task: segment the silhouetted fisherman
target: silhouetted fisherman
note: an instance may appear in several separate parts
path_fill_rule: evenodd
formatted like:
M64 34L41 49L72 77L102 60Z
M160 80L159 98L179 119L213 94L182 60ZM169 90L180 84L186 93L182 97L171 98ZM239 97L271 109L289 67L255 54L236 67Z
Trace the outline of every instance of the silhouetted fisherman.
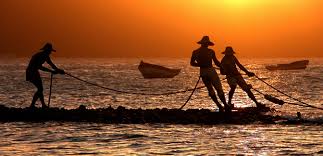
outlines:
M231 106L227 105L222 87L221 82L215 69L212 64L212 60L214 62L216 66L221 67L220 63L217 59L214 51L213 50L208 48L208 46L212 46L215 44L210 41L208 36L204 36L201 40L202 41L196 42L202 46L196 50L193 51L190 64L195 67L200 67L200 75L202 78L203 83L204 83L208 90L209 95L218 107L219 111L223 112L224 111L223 107L218 101L215 92L213 88L214 87L220 99L224 105L225 110L227 111L231 111Z
M57 51L52 48L52 44L48 43L46 43L43 48L39 49L42 51L33 55L26 70L26 80L30 82L36 86L37 90L33 97L32 102L30 106L31 108L35 108L35 104L39 97L43 108L46 108L47 106L44 101L43 88L42 80L40 76L40 74L38 70L40 70L53 73L54 74L65 74L64 70L57 68L52 62L50 58L50 54ZM43 66L42 66L46 61L53 69L53 70L47 68Z
M236 67L236 65L242 70L250 77L254 76L255 75L253 72L249 72L238 60L234 55L234 51L232 47L226 47L225 51L221 53L226 55L221 59L221 66L222 66L221 70L221 74L227 75L226 76L226 78L228 83L230 87L228 104L233 105L231 102L234 93L237 85L239 85L248 95L252 100L256 103L257 107L264 107L266 106L262 104L257 101L254 95L251 91L252 86L247 84L246 82Z

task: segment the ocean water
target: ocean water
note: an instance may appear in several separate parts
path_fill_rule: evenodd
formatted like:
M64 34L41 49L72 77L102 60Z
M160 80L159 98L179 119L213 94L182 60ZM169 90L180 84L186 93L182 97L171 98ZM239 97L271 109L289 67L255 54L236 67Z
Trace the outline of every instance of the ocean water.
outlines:
M141 125L104 124L84 123L58 123L54 122L36 123L13 122L13 123L0 123L0 155L75 155L86 154L117 155L138 154L187 155L232 154L278 155L283 154L323 154L323 125L263 125L259 124L243 125L216 125L212 126L192 125L147 124ZM143 61L164 65L168 67L182 69L179 75L171 79L143 79L137 67L141 59L71 59L53 58L53 62L70 73L81 78L101 85L120 90L145 93L162 93L193 88L198 78L199 69L189 66L189 58L178 59L160 58L148 58ZM83 83L65 75L54 75L51 107L63 107L69 109L76 108L81 104L89 108L112 107L123 106L127 108L179 108L186 100L190 92L180 94L164 96L149 96L122 94L105 90ZM265 64L286 63L297 59L241 59L242 63L250 70L267 82L279 89L292 96L317 107L323 107L323 59L310 59L310 64L306 70L276 71L266 71ZM33 85L25 81L25 69L28 63L29 59L0 59L0 104L12 107L29 107L35 89ZM261 95L254 92L259 101L277 110L277 114L287 116L296 116L296 112L301 112L304 118L323 119L323 111L315 109L289 105L278 106L267 101ZM191 100L184 109L193 108L197 109L204 108L216 110L216 107L207 95L207 91L205 88L195 92ZM274 95L286 101L295 102L278 93L255 78L246 78L247 82L263 92ZM239 87L234 96L233 103L238 107L248 107L255 105ZM46 101L48 95L50 74L42 72ZM228 86L225 79L222 83L226 94L228 91Z

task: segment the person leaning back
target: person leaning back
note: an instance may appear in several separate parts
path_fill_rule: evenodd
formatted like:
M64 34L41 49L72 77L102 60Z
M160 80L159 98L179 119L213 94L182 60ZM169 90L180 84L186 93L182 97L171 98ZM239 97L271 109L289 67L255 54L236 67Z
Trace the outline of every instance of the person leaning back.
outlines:
M234 55L235 53L232 47L226 47L225 51L221 53L225 55L222 59L221 62L222 69L221 67L221 74L226 75L226 78L228 83L230 87L228 104L234 106L231 102L234 93L237 86L238 85L242 88L255 103L258 108L263 108L266 106L257 101L254 95L251 91L252 86L247 84L246 82L236 67L236 65L242 70L250 77L254 76L255 74L251 72L248 71L238 60Z
M195 67L199 67L200 69L200 75L202 79L203 82L207 88L209 95L214 102L218 107L220 112L227 111L225 112L230 112L232 108L228 105L227 105L221 83L218 75L215 69L212 64L212 60L214 62L216 66L221 67L220 63L217 59L214 51L213 50L208 48L209 46L213 46L214 44L215 43L211 42L208 36L205 36L197 43L201 45L200 48L197 49L193 51L190 64ZM213 88L216 90L220 100L221 100L224 105L224 109L223 107L219 102L217 99L215 92Z

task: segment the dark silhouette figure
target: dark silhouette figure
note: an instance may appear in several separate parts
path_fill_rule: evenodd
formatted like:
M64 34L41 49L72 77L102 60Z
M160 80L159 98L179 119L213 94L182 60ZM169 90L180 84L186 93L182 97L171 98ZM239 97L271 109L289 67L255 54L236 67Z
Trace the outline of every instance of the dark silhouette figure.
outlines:
M35 108L35 104L39 97L43 108L47 107L44 101L43 88L42 80L40 76L40 74L38 70L40 70L53 73L54 74L65 74L64 70L57 68L52 62L50 58L51 53L57 51L52 48L52 44L48 43L46 43L43 48L39 49L42 51L33 55L26 70L26 80L30 82L36 86L37 90L33 97L32 102L30 106L31 108ZM47 68L42 66L46 61L53 69L53 70Z
M227 111L231 111L231 106L227 105L222 87L220 80L217 73L215 69L212 65L212 61L214 62L216 66L221 67L220 63L217 59L213 50L208 48L208 46L212 46L215 44L210 41L208 36L204 36L201 40L202 41L196 42L202 46L196 50L193 51L190 64L195 67L200 67L200 75L202 78L203 83L204 83L208 90L209 95L214 102L218 107L219 111L223 112L224 111L223 107L218 101L215 92L213 88L214 87L220 99L224 105L225 110Z
M226 55L221 59L221 66L222 66L221 70L221 74L226 75L227 81L230 87L228 104L234 106L231 102L234 93L237 85L238 85L248 94L249 98L250 98L256 103L257 107L264 107L264 105L258 102L255 97L253 93L251 91L252 86L246 83L242 76L236 67L236 65L242 70L250 77L254 76L255 75L253 72L249 72L238 60L234 55L234 51L232 47L226 47L225 51L221 53Z

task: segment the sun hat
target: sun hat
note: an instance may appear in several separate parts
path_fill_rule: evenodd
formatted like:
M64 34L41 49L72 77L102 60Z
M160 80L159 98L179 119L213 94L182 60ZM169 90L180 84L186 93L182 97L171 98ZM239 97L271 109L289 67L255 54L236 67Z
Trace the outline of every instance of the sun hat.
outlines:
M214 44L214 43L210 41L209 36L203 36L203 38L198 42L196 43L201 44L206 44L210 46L213 46Z
M55 48L54 50L51 43L47 43L43 46L44 47L39 50L50 51L56 52Z

